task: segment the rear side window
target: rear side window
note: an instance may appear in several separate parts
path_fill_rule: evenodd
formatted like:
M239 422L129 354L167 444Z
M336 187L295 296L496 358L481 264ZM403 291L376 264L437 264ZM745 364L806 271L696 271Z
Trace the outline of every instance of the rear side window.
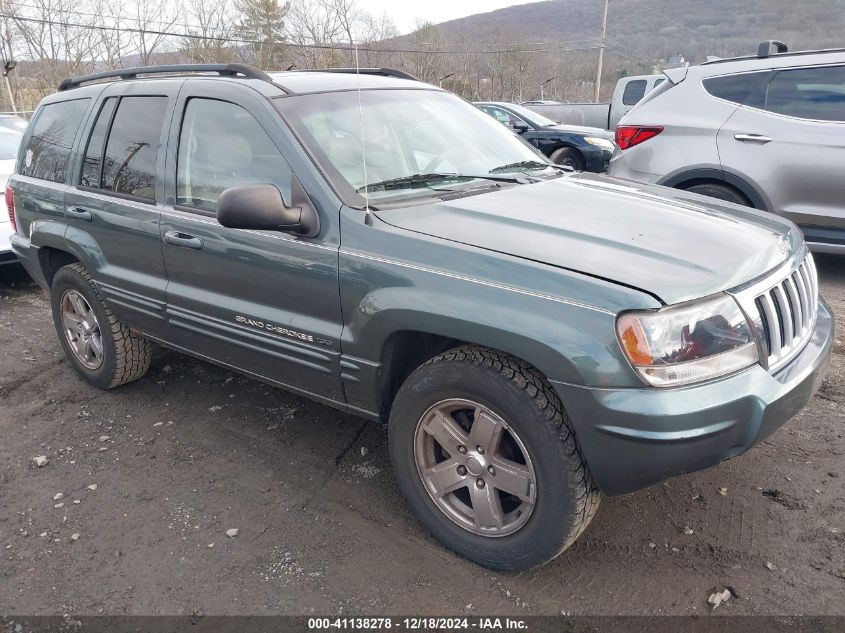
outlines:
M647 84L647 80L632 80L625 85L622 100L623 105L635 105L644 97Z
M845 66L833 67L796 69L779 72L769 84L766 92L765 109L775 113L801 118L816 120L845 122Z
M75 99L46 105L42 108L35 121L26 148L21 152L18 171L22 175L61 183L65 182L66 173L74 138L91 99Z
M192 98L187 102L180 132L177 168L177 204L212 213L216 212L218 199L223 190L232 186L247 184L273 184L281 191L285 200L290 201L290 186L292 173L285 159L256 119L245 109L232 103L204 98Z
M741 105L755 105L750 102L752 97L768 76L769 71L737 74L709 78L702 81L706 91L713 96L722 99Z
M102 159L106 137L118 99L113 97L107 99L103 104L88 142L82 170L80 185L99 188L101 181Z
M130 196L152 202L155 197L155 184L156 162L164 115L167 107L167 96L131 96L107 100L102 107L89 139L80 184Z

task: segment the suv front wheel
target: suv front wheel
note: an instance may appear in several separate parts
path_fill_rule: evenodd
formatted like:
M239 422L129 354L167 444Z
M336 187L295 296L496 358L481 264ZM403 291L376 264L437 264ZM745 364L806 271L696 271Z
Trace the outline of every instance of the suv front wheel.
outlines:
M501 570L524 570L550 561L572 544L592 519L601 496L585 463L568 419L556 395L537 371L518 359L483 347L465 346L448 351L423 364L408 377L395 398L389 421L390 451L400 486L414 512L435 537L458 553L482 565Z
M141 378L149 369L153 346L147 339L132 333L128 327L116 319L106 305L86 269L79 263L62 267L54 276L51 286L52 315L59 339L72 366L87 381L95 386L106 389L125 384Z

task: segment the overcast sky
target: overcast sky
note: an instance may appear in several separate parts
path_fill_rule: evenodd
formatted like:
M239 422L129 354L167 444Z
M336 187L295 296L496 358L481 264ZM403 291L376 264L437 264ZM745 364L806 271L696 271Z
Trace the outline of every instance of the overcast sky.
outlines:
M478 13L489 12L503 7L534 2L538 0L426 0L422 2L411 0L359 0L358 5L361 9L379 15L385 12L391 16L402 34L412 31L417 20L425 20L433 23L437 23Z

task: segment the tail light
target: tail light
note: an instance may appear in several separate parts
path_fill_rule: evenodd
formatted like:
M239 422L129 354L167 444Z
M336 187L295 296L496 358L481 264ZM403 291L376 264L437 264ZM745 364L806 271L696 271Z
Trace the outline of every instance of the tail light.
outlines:
M661 133L665 128L661 126L650 126L646 127L636 126L617 126L615 133L615 140L620 149L624 150L637 145L650 139Z
M7 185L5 192L5 200L11 225L14 232L17 232L16 219L15 213L14 198L14 194L13 189L11 185Z

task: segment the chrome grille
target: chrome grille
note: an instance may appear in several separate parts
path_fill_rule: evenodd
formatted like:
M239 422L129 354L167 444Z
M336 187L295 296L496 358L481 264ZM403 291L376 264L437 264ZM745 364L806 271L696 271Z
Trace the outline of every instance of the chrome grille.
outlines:
M762 339L767 368L772 372L789 361L800 351L809 339L814 329L817 314L818 288L817 273L812 256L808 251L797 266L790 266L786 271L780 270L774 275L763 282L757 284L744 295L753 301L754 311L750 310L751 306L745 306L746 311L753 317L758 317L756 325Z

